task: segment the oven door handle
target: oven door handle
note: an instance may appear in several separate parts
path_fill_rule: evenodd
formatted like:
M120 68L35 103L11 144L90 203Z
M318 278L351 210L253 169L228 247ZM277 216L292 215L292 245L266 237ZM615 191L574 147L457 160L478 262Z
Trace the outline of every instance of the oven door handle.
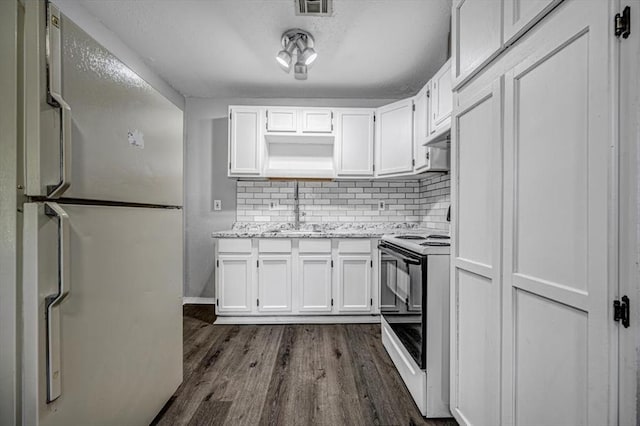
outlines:
M388 246L383 243L378 244L378 249L387 254L391 256L408 264L415 265L421 265L421 260L417 259L404 255L403 252L396 251L396 249Z

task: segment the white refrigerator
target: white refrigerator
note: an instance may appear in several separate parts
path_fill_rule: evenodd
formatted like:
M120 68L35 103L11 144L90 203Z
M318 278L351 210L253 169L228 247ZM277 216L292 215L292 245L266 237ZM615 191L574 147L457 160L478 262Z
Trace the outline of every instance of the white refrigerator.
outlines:
M27 1L19 17L22 30L18 36L21 47L23 148L22 153L24 195L22 224L22 380L23 424L31 426L145 425L152 421L182 381L182 195L183 113L47 1Z

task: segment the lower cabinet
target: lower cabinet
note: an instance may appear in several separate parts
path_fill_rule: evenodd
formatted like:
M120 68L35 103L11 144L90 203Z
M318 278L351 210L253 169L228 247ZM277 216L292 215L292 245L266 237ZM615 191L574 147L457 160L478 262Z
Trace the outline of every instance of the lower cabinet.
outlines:
M219 255L216 263L217 269L217 308L219 313L246 313L252 311L252 293L254 268L254 264L252 255L224 255Z
M291 312L292 308L291 281L291 255L259 255L258 266L258 297L256 304L259 312Z
M299 301L298 310L301 312L326 313L333 311L332 286L332 260L331 255L300 255L298 262L298 281Z
M222 316L299 315L363 315L377 313L377 278L373 260L377 258L377 243L369 239L348 240L312 239L291 240L283 239L221 239L217 245L216 273L217 313Z
M369 253L368 255L338 255L337 285L338 295L338 310L341 312L371 312L373 307L373 301L371 293L371 280L373 264L372 257Z

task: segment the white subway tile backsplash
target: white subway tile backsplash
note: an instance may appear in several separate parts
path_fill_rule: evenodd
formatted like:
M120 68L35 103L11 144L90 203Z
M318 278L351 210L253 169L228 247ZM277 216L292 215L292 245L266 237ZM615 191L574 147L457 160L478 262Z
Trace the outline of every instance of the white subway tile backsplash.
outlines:
M447 209L450 203L450 175L443 175L419 180L311 182L300 181L299 185L300 209L303 214L300 221L314 223L331 222L417 222L434 229L449 230L449 224L446 220ZM293 181L237 181L237 222L284 222L293 220L293 207L294 185ZM279 205L276 210L269 210L269 203L275 199ZM380 199L386 202L386 209L382 211L377 210Z

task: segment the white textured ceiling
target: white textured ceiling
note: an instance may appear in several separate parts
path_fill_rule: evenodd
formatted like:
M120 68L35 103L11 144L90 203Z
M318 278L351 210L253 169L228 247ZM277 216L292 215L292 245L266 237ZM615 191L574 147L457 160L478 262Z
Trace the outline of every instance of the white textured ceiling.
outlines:
M326 18L295 16L293 0L77 0L95 17L133 49L162 77L185 96L198 97L256 97L397 98L415 94L446 60L451 4L451 0L334 0L334 15ZM280 47L280 35L291 27L299 27L312 33L315 38L318 58L309 71L308 80L299 82L279 68L274 58Z

